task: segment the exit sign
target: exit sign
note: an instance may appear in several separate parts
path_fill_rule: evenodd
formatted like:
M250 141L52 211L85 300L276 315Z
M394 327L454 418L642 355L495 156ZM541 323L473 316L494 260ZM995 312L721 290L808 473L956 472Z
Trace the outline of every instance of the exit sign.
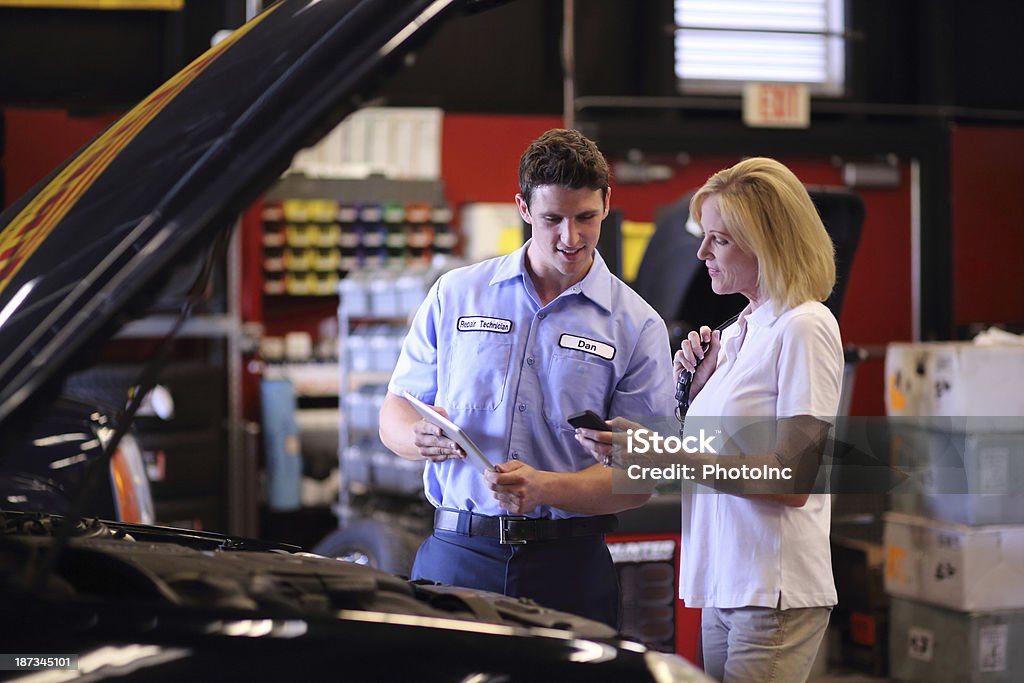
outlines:
M810 124L810 96L808 86L800 84L764 83L746 83L743 92L743 121L747 126L756 127L795 128L808 128Z

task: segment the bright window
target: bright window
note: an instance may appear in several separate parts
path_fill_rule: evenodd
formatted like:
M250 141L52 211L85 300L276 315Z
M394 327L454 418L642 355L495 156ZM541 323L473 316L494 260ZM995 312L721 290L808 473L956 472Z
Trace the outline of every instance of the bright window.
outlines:
M685 94L715 93L739 94L745 81L793 82L809 84L812 94L838 96L844 95L845 47L844 0L675 0L675 71L680 90Z

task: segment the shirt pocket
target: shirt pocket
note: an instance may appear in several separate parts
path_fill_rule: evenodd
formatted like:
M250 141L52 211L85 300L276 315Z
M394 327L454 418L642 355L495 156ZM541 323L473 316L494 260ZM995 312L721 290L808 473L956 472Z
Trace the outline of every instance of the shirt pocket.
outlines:
M460 410L493 411L503 402L510 361L512 344L509 335L475 332L457 334L451 349L449 360L450 365L446 408Z
M610 362L580 353L567 352L553 354L548 377L548 389L544 394L547 399L545 407L545 416L551 425L558 428L573 430L566 420L572 414L590 409L604 418L611 387L612 369Z

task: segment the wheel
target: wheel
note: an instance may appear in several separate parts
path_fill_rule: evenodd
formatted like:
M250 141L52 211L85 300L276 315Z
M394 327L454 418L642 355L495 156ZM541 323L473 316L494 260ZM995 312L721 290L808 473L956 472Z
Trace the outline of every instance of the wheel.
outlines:
M330 534L318 543L313 552L322 555L360 564L371 566L401 576L409 576L420 542L414 535L406 531L388 526L376 520L366 519L356 521Z

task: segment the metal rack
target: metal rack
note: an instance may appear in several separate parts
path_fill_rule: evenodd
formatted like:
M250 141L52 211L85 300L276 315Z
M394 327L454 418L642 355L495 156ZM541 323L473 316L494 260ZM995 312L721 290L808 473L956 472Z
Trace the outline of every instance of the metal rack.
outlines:
M224 486L227 533L254 537L258 532L258 508L259 490L256 434L244 424L242 417L242 354L247 345L240 314L241 266L240 232L236 223L230 242L225 263L225 292L223 312L192 315L178 333L177 338L222 340L224 347L222 359L226 374L226 394L227 402L225 416L226 444L226 470ZM162 337L171 330L177 318L171 315L155 314L128 323L116 334L117 339L150 339Z
M416 275L379 271L364 274L362 281L354 278L343 281L339 288L338 327L339 409L339 466L341 481L336 515L342 528L359 518L373 512L356 505L356 497L386 495L417 501L422 498L421 465L395 457L379 441L377 416L412 314L422 300L431 281L431 271L424 270Z

